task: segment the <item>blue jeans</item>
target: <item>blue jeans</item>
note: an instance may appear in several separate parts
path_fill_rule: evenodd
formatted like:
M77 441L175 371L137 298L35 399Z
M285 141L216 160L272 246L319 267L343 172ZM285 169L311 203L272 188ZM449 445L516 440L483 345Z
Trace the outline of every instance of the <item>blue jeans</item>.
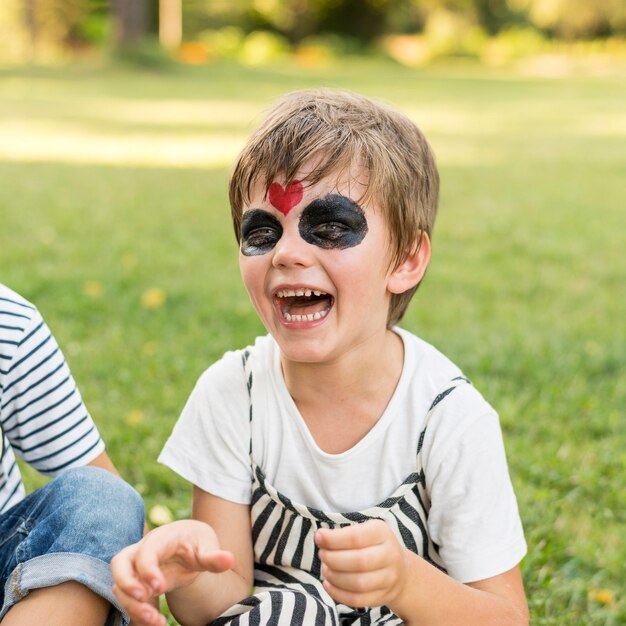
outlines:
M113 606L106 624L128 624L128 618L121 613L112 591L113 584L109 564L113 556L124 547L140 540L143 534L144 510L141 498L129 485L109 472L95 467L82 467L67 471L31 494L0 516L0 621L13 605L35 589L56 585L69 581L77 581L109 601Z

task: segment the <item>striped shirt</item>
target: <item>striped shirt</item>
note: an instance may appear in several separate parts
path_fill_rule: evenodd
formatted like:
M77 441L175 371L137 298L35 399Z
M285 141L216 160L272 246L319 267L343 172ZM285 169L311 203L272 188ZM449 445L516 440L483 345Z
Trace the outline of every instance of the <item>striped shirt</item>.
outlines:
M105 449L97 429L86 409L61 351L37 308L0 283L0 438L2 442L0 469L0 514L24 498L25 490L16 460L15 454L43 474L53 477L68 468L87 464Z

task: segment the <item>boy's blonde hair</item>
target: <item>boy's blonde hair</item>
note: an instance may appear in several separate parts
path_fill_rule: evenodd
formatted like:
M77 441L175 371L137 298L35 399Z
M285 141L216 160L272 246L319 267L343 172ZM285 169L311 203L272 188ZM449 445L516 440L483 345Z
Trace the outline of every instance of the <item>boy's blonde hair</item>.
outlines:
M326 89L312 89L293 92L279 99L269 110L264 120L250 138L237 160L230 178L229 196L235 233L239 243L243 208L249 201L252 188L258 183L265 184L267 192L271 183L283 176L289 185L303 165L313 163L316 167L300 182L314 184L327 176L347 172L357 163L368 174L369 184L359 201L373 203L381 212L388 226L391 240L391 266L395 268L405 260L418 239L421 244L421 232L432 233L438 203L439 177L433 153L423 134L411 120L403 114L387 106L360 95ZM390 327L401 319L417 286L401 294L392 294L387 322Z

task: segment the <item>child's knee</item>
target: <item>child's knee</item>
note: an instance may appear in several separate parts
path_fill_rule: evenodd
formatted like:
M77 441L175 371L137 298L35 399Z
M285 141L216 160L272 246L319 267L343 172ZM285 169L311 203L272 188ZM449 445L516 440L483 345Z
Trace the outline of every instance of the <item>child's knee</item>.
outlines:
M50 483L51 495L54 505L47 521L59 534L67 544L73 543L73 536L81 535L91 547L88 551L99 552L93 556L109 559L122 548L139 540L143 534L144 510L142 499L134 489L120 478L103 469L88 466L67 471Z

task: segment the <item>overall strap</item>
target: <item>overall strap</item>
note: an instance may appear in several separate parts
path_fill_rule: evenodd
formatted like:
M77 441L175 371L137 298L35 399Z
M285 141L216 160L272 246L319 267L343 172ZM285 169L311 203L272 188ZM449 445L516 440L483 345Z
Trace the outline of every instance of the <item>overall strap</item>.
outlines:
M253 375L250 361L251 351L247 349L242 352L242 364L244 371L249 402L249 425L250 429L249 452L250 459L252 464L252 421L253 413L251 392L253 381Z
M435 397L429 408L424 422L424 426L418 440L417 453L419 464L418 470L423 471L421 464L421 455L423 443L428 425L435 408L449 395L457 388L466 384L472 385L470 380L463 376L457 376L450 381L446 386L446 388Z

